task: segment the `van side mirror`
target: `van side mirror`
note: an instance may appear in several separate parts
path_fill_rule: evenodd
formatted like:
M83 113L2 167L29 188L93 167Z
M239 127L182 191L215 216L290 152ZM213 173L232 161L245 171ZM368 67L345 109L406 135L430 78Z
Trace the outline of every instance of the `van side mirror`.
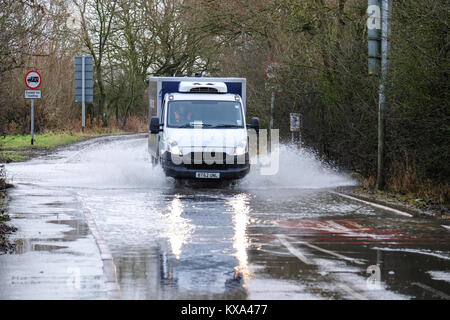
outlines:
M255 117L251 118L251 119L249 127L253 129L255 129L256 133L259 134L259 130L260 126L259 123L259 119L258 117Z
M159 133L161 131L160 126L159 117L152 117L150 120L150 133L155 134Z

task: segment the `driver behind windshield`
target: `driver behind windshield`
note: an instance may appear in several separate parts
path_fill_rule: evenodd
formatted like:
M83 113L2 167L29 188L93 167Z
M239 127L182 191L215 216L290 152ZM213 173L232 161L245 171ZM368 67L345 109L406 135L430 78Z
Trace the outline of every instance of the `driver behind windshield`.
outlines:
M191 119L191 113L186 111L186 110L185 106L181 104L174 110L173 115L174 122L178 124L184 124L190 121Z

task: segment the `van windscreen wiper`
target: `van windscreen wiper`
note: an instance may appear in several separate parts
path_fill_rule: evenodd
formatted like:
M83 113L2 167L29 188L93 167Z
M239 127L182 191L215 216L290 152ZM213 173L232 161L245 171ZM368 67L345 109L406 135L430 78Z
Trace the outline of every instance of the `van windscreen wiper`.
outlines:
M217 124L219 125L215 125L214 128L240 128L244 127L242 125L228 124Z
M198 128L203 127L212 127L212 125L211 124L203 123L196 123L198 124L190 123L186 123L186 124L176 127L179 128L193 128L200 127Z

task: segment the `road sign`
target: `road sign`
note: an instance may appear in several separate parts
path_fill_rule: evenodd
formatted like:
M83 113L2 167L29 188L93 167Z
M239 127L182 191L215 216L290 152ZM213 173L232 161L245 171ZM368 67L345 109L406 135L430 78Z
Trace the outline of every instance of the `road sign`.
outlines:
M295 131L300 131L300 114L298 113L290 113L290 131L294 132Z
M264 71L266 76L269 80L275 80L276 77L281 65L280 63L275 61L270 61L266 66Z
M92 56L75 56L75 103L83 103L83 88L84 90L84 103L93 103L94 73L94 62Z
M31 99L31 112L30 123L31 145L35 144L34 143L34 99L41 99L41 91L37 90L40 86L42 82L42 78L38 71L34 70L31 70L26 73L25 78L25 83L29 90L25 90L25 99Z
M30 71L28 71L25 77L25 83L27 87L31 90L34 90L39 88L41 84L42 80L41 76L38 71L32 70Z
M94 77L94 61L92 56L75 56L75 103L82 103L82 131L84 134L85 124L85 103L93 103L93 99Z
M25 90L25 99L41 99L41 90Z

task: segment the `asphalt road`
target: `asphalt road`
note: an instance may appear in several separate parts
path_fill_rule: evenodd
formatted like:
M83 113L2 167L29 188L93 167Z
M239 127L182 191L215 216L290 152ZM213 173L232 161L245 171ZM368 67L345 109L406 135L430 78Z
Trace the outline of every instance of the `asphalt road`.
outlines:
M9 191L8 210L18 231L12 236L17 247L16 254L0 255L0 299L297 299L450 299L450 231L435 220L410 217L401 213L388 211L334 193L337 187L354 185L353 181L347 176L323 165L308 152L282 146L280 172L274 176L260 176L255 167L243 181L234 185L216 186L199 186L195 184L179 184L165 177L160 168L152 169L147 153L147 141L144 135L105 137L77 144L55 153L26 162L6 165L8 180L16 186Z

